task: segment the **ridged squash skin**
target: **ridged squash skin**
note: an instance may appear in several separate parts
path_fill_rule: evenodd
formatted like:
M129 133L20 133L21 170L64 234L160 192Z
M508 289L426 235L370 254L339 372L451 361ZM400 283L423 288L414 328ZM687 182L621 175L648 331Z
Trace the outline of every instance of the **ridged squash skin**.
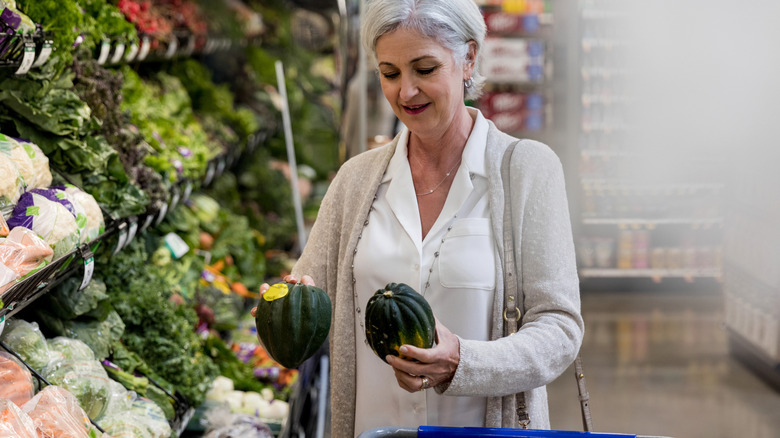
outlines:
M325 291L317 287L301 284L281 283L272 286L272 290L286 284L288 291L286 295L271 300L261 297L257 306L256 325L259 338L271 358L286 368L296 368L315 353L327 338L331 324L332 309L330 299Z
M402 345L407 344L422 348L429 348L433 346L435 335L435 320L430 306L423 296L404 283L390 283L383 289L377 291L369 300L366 307L365 322L366 339L370 347L383 361L388 362L385 358L388 354L403 357L398 350Z

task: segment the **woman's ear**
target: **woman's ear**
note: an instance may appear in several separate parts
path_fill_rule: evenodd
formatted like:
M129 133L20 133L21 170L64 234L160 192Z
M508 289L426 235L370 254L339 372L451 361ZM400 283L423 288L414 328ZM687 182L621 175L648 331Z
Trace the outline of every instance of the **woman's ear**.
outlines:
M475 63L477 54L477 44L474 40L468 41L468 50L466 56L466 64L464 70L465 75L466 73L466 79L472 77Z

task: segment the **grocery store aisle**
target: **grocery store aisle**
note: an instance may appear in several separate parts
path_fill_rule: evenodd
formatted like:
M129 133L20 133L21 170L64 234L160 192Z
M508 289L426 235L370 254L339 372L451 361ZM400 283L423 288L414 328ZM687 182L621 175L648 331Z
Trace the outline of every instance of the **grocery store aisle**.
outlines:
M780 437L780 392L756 377L728 354L728 341L723 324L722 294L715 284L711 290L702 292L679 291L633 292L583 292L582 306L586 329L582 352L596 431L687 438L717 438L722 437L763 438ZM552 428L560 430L582 430L573 367L548 387Z

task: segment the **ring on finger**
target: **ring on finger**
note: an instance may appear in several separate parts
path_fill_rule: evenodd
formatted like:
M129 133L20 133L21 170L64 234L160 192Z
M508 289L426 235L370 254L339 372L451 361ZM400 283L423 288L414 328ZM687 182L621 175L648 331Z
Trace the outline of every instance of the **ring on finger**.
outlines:
M429 387L429 380L427 377L423 376L421 379L421 384L419 390L419 391L423 391Z

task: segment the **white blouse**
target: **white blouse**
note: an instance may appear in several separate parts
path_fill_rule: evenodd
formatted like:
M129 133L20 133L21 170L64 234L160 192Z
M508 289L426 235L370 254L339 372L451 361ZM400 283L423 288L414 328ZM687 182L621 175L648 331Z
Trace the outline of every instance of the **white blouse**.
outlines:
M365 305L374 293L389 283L406 283L422 294L428 281L430 285L424 294L438 320L455 334L464 339L488 340L495 284L495 267L497 256L490 224L487 192L488 186L484 160L488 126L487 121L477 109L469 108L475 124L463 152L463 160L457 172L443 209L427 236L423 240L416 196L407 155L408 128L402 130L396 151L387 168L357 250L354 266L355 285L360 313L356 315L357 381L355 433L383 426L416 427L422 425L445 426L484 426L486 398L443 396L432 390L409 393L398 386L392 368L375 355L365 340ZM438 251L438 260L433 254Z

